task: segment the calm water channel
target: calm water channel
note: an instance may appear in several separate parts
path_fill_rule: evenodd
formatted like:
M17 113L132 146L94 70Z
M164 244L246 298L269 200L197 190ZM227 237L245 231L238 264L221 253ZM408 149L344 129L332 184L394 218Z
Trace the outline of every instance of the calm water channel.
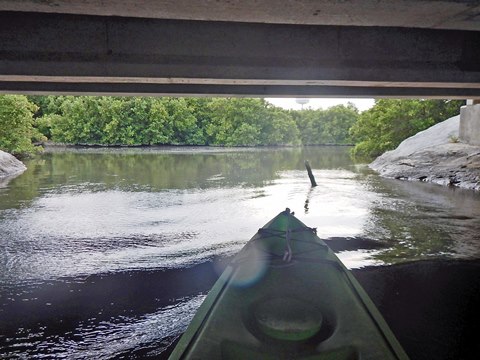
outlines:
M225 264L261 226L288 206L307 226L317 227L319 236L325 239L349 268L356 269L368 266L368 270L409 262L441 264L446 261L474 261L480 259L480 194L422 183L411 183L381 179L362 165L353 164L344 147L313 147L309 148L231 149L208 148L88 149L50 150L41 156L25 162L29 170L9 182L0 183L0 358L58 358L79 359L142 358L159 356L185 328ZM305 159L310 160L319 187L312 189L303 164ZM466 275L476 278L477 266Z

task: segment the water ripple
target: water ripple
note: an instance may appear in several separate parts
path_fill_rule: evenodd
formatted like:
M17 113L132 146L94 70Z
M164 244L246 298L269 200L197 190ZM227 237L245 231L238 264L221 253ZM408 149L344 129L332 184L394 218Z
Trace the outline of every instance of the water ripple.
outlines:
M146 356L156 356L163 352L177 336L184 332L194 314L204 299L206 295L199 295L182 299L173 305L165 307L156 312L138 317L119 316L108 321L99 321L95 318L91 318L81 324L72 331L62 335L46 335L45 330L34 332L30 329L19 329L15 338L7 338L0 350L6 357L51 358L61 359L65 358L72 359L110 359L124 355L142 353Z

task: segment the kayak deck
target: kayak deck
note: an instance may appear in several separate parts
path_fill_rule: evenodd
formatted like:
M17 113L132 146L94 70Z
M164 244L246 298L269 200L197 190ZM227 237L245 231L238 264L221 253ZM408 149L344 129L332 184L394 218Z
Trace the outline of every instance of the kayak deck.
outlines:
M404 359L408 358L376 308L358 283L330 249L316 236L315 231L302 223L287 209L263 227L247 244L232 261L210 292L172 354L170 359L346 359Z

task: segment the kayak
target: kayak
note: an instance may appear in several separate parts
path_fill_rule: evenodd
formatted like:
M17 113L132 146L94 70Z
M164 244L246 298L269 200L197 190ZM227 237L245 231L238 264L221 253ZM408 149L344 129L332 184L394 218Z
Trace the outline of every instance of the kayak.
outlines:
M169 359L302 359L306 360L395 359L408 359L408 357L374 304L353 276L332 251L316 234L316 229L307 227L286 209L261 228L257 233L234 258L210 291L172 353Z

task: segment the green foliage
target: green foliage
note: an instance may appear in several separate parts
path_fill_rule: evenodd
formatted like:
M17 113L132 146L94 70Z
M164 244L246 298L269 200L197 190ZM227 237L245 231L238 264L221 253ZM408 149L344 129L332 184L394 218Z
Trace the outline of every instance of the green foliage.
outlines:
M325 111L325 118L324 133L323 135L325 143L342 144L351 143L349 132L349 130L357 120L359 115L358 110L353 104L349 103L347 106L341 105L334 106L326 110Z
M376 101L374 106L360 115L357 122L351 127L350 132L352 139L357 143L353 151L353 155L357 156L374 157L379 155L388 150L394 149L405 139L433 125L459 113L460 106L464 103L460 101L434 100L398 100L382 99Z
M132 145L171 144L205 144L204 134L197 124L197 120L191 110L188 102L184 99L160 98L116 97L49 97L36 97L32 99L42 107L38 114L37 126L42 133L55 142L79 144Z
M34 122L33 115L37 108L34 104L30 103L25 96L15 95L2 95L0 98L0 149L13 154L18 157L26 156L34 153L39 150L33 145L32 141L41 140L42 136L33 126Z
M292 116L287 112L278 108L269 107L267 122L267 124L263 131L262 143L272 145L286 144L291 145L299 145L301 142L300 137L300 133Z
M309 109L300 111L293 111L291 112L295 119L298 128L300 132L301 140L304 145L331 144L347 144L352 143L349 134L349 130L356 121L358 117L358 110L354 105L349 103L347 106L342 105L338 105L325 110L320 109L316 110Z
M300 144L299 133L295 122L290 113L274 106L261 99L251 99L161 98L107 97L31 97L41 108L37 115L37 126L40 132L55 142L79 144L136 145L170 144L240 146Z
M229 98L174 98L32 96L28 98L39 107L35 124L39 132L53 141L73 144L138 145L170 144L236 146L279 145L356 144L353 153L357 156L375 156L394 148L404 139L459 112L462 102L438 100L377 100L374 107L360 114L353 104L335 106L325 110L287 111L274 106L261 99Z
M286 112L273 106L262 99L247 99L233 98L231 99L215 99L210 105L211 115L210 122L207 126L206 131L213 144L231 146L279 145L299 144L298 130L292 117Z
M56 121L58 122L62 120L58 119L62 116L55 114L48 114L41 117L35 119L35 126L37 129L45 138L50 139L52 136L51 132L52 124L52 123Z
M35 114L36 117L40 117L46 114L61 114L61 106L66 99L72 97L60 96L46 96L32 95L26 97L29 101L37 106L37 110Z
M167 121L166 123L170 132L170 141L166 141L172 144L201 145L205 143L204 135L202 129L198 126L196 118L184 98L180 98L176 99L172 98L167 98L163 100L167 111Z

